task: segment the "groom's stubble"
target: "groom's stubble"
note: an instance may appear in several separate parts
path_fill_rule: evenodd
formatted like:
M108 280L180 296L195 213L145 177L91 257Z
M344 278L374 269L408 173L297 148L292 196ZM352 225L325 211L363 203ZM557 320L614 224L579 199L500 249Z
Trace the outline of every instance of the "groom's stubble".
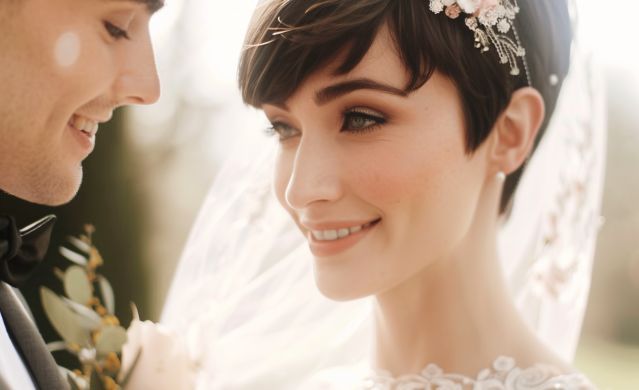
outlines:
M159 96L159 86L148 29L149 19L153 11L161 5L159 1L85 0L4 0L0 5L0 100L0 189L25 200L40 204L57 205L67 202L75 196L82 179L82 162L93 149L91 138L84 139L80 128L73 132L73 123L80 117L97 123L109 120L115 107L130 104L147 104L155 102ZM115 37L109 33L107 23L126 28L129 39Z

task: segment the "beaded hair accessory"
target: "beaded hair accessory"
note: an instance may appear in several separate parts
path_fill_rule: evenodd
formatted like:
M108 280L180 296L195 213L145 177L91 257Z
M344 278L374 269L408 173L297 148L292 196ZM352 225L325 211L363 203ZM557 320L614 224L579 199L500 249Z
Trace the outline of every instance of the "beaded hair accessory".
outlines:
M462 13L467 15L465 21L466 26L475 34L475 46L483 52L490 50L491 45L495 48L501 63L510 65L510 75L516 76L520 74L520 70L517 58L521 58L529 86L532 85L525 57L526 52L521 43L514 25L515 18L520 9L516 0L429 0L430 11L436 14L443 12L451 19L457 19ZM514 39L507 35L511 30Z

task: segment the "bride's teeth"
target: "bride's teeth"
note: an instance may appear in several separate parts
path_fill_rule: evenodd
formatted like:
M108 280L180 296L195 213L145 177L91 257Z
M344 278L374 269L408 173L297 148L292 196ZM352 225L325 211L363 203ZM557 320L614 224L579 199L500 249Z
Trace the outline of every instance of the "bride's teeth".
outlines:
M327 240L336 240L338 237L338 232L335 230L328 230L324 231L324 239Z
M370 227L375 223L371 222L366 224L352 227L348 228L342 228L337 230L333 230L311 231L313 238L318 241L333 241L344 238L348 236L359 232L366 228Z
M350 230L350 234L356 233L362 230L362 226L357 226L355 227L351 227Z

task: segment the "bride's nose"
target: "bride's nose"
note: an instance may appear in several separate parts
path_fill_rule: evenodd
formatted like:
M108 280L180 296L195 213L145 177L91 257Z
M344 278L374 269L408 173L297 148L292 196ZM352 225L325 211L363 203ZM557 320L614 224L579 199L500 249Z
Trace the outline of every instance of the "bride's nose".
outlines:
M328 140L322 140L318 138L307 138L303 136L299 143L293 163L292 169L285 194L286 203L293 209L301 210L316 202L329 202L338 200L343 194L343 188L341 180L341 170L335 146Z

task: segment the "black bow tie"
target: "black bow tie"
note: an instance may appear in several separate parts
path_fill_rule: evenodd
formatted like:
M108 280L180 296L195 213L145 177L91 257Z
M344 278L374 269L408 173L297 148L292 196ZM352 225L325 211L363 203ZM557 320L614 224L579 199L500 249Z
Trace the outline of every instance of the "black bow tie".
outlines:
M49 215L22 229L18 229L14 219L9 216L0 216L0 280L12 285L17 286L27 280L45 256L47 251L52 231L56 218L54 215Z

